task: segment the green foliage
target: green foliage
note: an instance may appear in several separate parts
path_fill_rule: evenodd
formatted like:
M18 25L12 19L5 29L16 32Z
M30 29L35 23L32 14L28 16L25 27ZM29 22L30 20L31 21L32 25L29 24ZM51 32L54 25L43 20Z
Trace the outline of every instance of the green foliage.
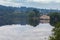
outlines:
M37 9L33 9L35 10L29 12L28 18L29 24L35 27L36 26L39 24L39 19L40 15L38 10Z
M31 8L23 8L25 7L21 8L12 7L8 7L2 6L0 4L0 26L5 25L18 24L23 24L21 25L29 24L33 26L35 26L39 24L39 18L40 14L38 10L39 9Z
M60 13L54 12L55 13L51 13L49 14L50 18L50 23L53 27L55 24L55 23L60 21Z
M60 13L55 12L53 13L48 14L50 15L50 24L54 27L52 31L53 33L51 37L50 35L50 40L60 40Z
M50 40L60 40L60 22L57 22L54 27L53 32L54 32L52 36L51 35Z

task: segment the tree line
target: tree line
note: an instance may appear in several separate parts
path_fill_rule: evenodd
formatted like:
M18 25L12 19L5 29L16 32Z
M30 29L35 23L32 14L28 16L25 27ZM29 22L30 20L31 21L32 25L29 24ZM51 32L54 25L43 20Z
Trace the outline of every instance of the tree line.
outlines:
M40 14L39 11L37 9L34 9L26 12L22 12L18 10L14 10L13 12L12 9L10 9L8 8L9 10L5 10L5 13L3 8L3 12L2 11L0 12L0 26L3 26L3 25L11 25L11 24L22 24L22 25L29 24L29 25L36 26L37 24L39 24L39 16L40 16ZM11 10L11 11L10 11Z

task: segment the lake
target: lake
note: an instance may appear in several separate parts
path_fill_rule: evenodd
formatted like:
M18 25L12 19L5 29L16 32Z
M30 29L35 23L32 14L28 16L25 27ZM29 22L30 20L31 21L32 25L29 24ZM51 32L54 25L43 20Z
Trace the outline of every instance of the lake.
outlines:
M52 33L52 31L51 31L53 27L48 23L42 23L44 24L41 23L35 27L31 26L26 24L27 25L22 25L18 24L14 25L15 24L11 25L7 25L0 27L0 40L48 40L49 37Z

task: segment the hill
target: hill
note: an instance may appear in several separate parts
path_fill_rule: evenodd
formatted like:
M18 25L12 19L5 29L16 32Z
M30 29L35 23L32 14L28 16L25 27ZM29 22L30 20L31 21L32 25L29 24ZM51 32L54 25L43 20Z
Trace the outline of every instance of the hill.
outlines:
M9 7L0 5L0 27L1 25L5 25L18 24L23 24L24 25L28 23L27 21L28 21L27 17L28 17L29 12L33 10L33 9L37 9L39 12L39 13L43 15L43 14L47 14L51 12L60 12L60 10L56 10L46 9L41 9L29 7L28 8L26 7L19 7L21 8L17 7L11 7L7 6Z

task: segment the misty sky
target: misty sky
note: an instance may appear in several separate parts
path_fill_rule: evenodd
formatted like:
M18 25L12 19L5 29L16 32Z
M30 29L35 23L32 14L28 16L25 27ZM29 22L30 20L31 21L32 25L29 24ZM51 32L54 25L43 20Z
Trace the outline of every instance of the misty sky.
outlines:
M29 7L42 8L55 9L60 9L60 0L0 0L0 5L11 6L15 7L19 7L24 6Z

